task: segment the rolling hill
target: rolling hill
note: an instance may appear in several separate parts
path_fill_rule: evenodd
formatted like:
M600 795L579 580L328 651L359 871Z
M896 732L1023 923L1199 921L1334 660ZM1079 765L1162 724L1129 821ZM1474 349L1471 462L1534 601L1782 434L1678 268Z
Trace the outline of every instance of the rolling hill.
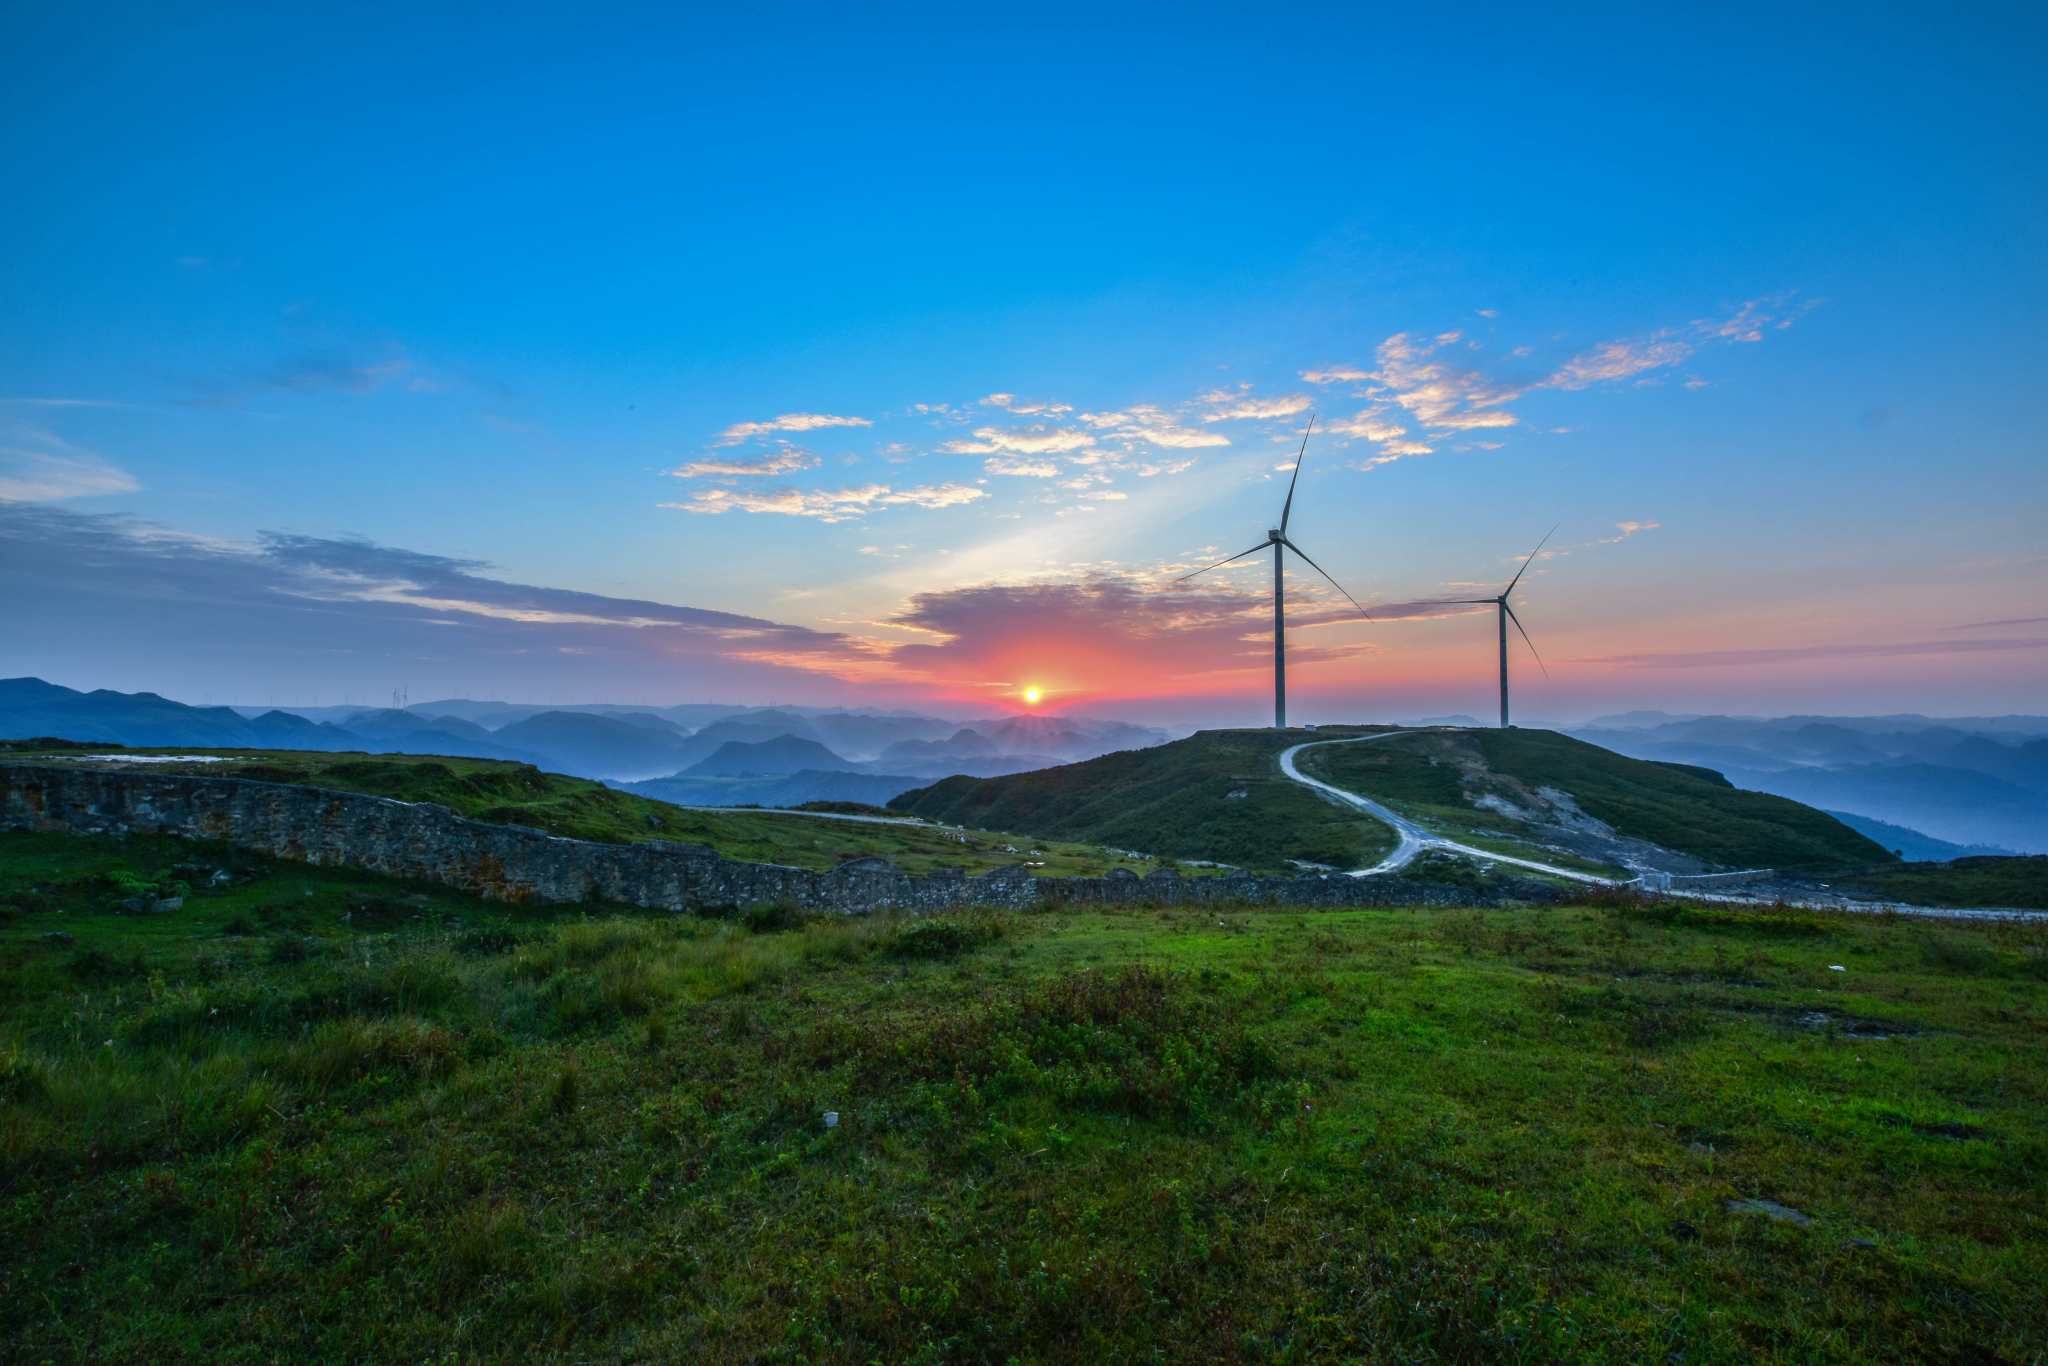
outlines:
M1187 739L1145 749L1118 752L1069 765L992 778L953 777L897 796L889 804L894 809L972 828L1009 828L1048 838L1072 838L1164 856L1221 862L1261 870L1288 870L1297 861L1352 869L1375 860L1394 845L1386 826L1327 803L1310 790L1280 777L1274 760L1279 751L1304 739L1302 731L1203 731Z
M1386 740L1308 751L1303 767L1328 781L1379 800L1441 832L1547 860L1569 853L1603 866L1655 865L1657 850L1679 856L1662 864L1672 871L1769 866L1789 869L1891 862L1891 852L1820 811L1784 798L1735 789L1710 769L1630 759L1551 731L1343 729L1336 734L1382 734ZM895 797L891 807L931 819L1140 848L1152 853L1270 867L1296 860L1356 868L1391 843L1380 823L1336 810L1277 772L1278 751L1313 737L1301 731L1207 731L1167 745L1025 774L987 779L954 778Z

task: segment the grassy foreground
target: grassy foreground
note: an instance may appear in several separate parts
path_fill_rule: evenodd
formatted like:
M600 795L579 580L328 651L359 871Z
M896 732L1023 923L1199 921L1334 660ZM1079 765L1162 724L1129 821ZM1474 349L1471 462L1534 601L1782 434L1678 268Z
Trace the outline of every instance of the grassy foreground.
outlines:
M0 1118L0 1359L25 1362L494 1361L923 1362L2040 1362L2048 1335L2043 928L1612 904L1530 911L978 913L911 922L757 914L751 923L502 909L426 888L163 842L14 834L1 837ZM106 914L124 885L167 880L172 858L237 872L236 883L160 916Z

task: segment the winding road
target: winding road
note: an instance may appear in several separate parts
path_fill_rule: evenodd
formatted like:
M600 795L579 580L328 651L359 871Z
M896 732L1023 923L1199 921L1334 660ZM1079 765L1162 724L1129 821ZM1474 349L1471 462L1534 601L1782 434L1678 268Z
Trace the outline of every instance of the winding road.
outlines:
M1399 840L1395 849L1373 867L1351 872L1348 876L1361 877L1397 871L1426 850L1437 849L1451 851L1491 862L1517 866L1584 883L1606 884L1609 878L1504 855L1438 837L1380 803L1303 774L1296 766L1295 757L1306 750L1325 745L1365 743L1415 733L1408 731L1394 731L1361 737L1307 742L1284 750L1279 756L1279 768L1288 779L1314 789L1393 828Z

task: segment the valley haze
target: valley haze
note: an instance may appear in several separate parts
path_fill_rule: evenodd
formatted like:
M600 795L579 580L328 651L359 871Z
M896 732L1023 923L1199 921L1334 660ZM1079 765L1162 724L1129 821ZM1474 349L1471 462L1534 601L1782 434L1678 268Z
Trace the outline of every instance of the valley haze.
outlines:
M617 784L682 805L786 807L823 799L877 804L949 776L993 777L1042 769L1166 742L1185 731L1118 721L1033 713L947 718L912 711L697 703L659 707L587 702L565 706L451 699L388 707L195 707L150 694L82 693L30 678L0 680L0 737L46 736L129 745L233 746L447 755L512 760ZM1918 715L1753 717L1681 716L1637 710L1549 728L1626 756L1715 769L1737 787L1785 796L1822 809L1909 858L2048 851L2048 717L1932 718ZM1399 724L1473 726L1470 716L1384 718Z

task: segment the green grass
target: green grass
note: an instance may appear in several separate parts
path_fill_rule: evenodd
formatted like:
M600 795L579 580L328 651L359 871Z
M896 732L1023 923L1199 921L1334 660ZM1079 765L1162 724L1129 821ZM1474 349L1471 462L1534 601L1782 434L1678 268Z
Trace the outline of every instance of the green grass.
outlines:
M33 1362L483 1361L584 1362L2037 1362L2048 1334L2043 928L1632 904L1485 912L1072 911L813 921L768 907L747 923L494 907L433 889L178 844L12 833L1 837L0 1017L0 1359ZM111 915L115 871L148 882L227 860L241 879L165 915ZM1727 1208L1757 1198L1802 1210L1806 1228Z
M1549 787L1570 793L1584 812L1610 825L1622 836L1645 840L1726 868L1773 867L1791 870L1896 861L1890 852L1821 811L1781 797L1737 789L1685 766L1639 761L1548 730L1419 731L1397 739L1311 751L1319 772L1338 785L1385 800L1424 823L1451 823L1509 838L1528 827L1473 807L1471 801L1490 793L1526 808L1535 789Z
M855 857L883 857L914 875L957 866L971 876L1009 864L1029 863L1045 875L1095 876L1120 866L1142 875L1158 865L1152 858L1136 859L1065 841L1050 843L1003 831L953 831L830 819L820 815L748 810L710 811L683 807L607 787L597 781L544 772L532 766L495 760L399 755L375 755L218 749L129 749L125 753L204 754L231 762L148 765L149 772L234 777L370 794L410 802L435 802L476 821L531 826L564 837L615 844L657 839L708 845L725 858L827 870ZM858 807L853 815L880 810L855 803L810 803L808 807ZM41 763L42 755L9 755L7 762ZM59 755L63 763L82 756Z
M1309 738L1301 731L1205 731L1183 741L1028 773L985 779L955 777L900 795L888 804L893 809L959 825L1023 830L1048 838L1082 841L1176 858L1216 861L1264 871L1294 871L1290 861L1299 860L1348 869L1371 865L1393 847L1393 833L1382 823L1338 806L1280 775L1275 757L1281 750Z
M1995 907L2048 910L2048 855L2012 857L1979 856L1956 859L1944 867L1923 867L1861 872L1834 880L1830 888L1852 896L1945 907Z

